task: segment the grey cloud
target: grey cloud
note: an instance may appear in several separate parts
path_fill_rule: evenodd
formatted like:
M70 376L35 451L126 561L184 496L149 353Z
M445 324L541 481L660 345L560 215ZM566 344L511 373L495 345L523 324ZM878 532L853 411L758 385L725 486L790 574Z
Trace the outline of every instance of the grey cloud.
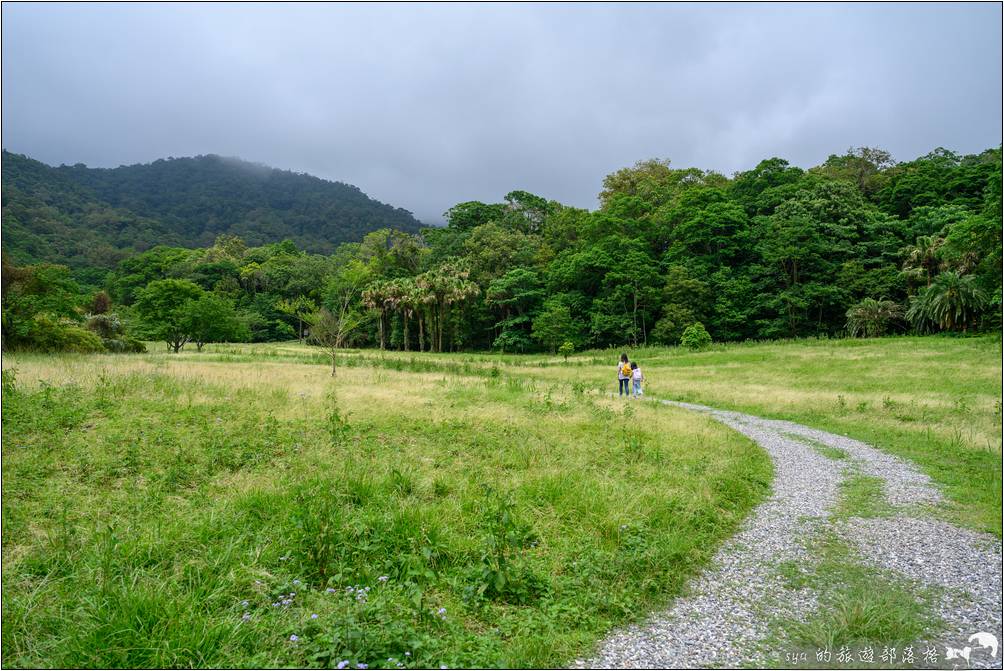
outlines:
M907 160L940 145L970 153L1001 143L1001 6L997 4L685 4L417 5L7 4L3 6L3 141L6 148L50 162L111 166L171 156L220 153L353 183L371 195L433 221L455 202L471 199L497 200L516 187L582 207L593 207L605 174L643 158L668 156L676 166L697 166L729 174L774 155L808 167L852 145L880 146Z

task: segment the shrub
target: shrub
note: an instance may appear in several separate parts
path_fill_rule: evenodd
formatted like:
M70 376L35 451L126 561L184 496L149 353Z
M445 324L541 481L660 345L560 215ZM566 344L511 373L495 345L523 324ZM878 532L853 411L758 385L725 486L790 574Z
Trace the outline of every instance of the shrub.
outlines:
M89 331L64 320L57 320L46 314L39 314L31 321L24 338L24 343L27 348L43 352L67 352L88 353L105 351L100 337Z
M852 337L879 337L884 335L903 318L903 308L893 301L885 300L876 301L870 298L866 298L846 311L847 321L847 330Z
M563 356L566 361L570 355L574 353L574 344L570 341L565 341L559 348L558 352Z
M712 339L702 323L696 322L687 327L684 331L680 339L680 344L683 346L693 350L699 350L707 347L712 343Z

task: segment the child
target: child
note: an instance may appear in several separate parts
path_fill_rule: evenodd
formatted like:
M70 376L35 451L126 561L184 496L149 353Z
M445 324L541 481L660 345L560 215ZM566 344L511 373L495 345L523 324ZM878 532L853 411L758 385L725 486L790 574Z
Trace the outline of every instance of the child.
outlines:
M633 397L639 397L643 395L642 387L642 383L645 379L640 368L638 366L636 362L630 362L631 376L633 383Z
M617 371L617 376L619 384L619 396L630 395L630 389L631 369L628 363L628 357L626 353L622 353Z

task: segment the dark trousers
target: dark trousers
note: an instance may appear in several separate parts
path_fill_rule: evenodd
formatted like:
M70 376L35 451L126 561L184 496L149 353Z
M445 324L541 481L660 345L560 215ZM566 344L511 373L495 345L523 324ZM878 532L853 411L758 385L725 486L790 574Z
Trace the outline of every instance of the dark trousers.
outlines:
M619 395L630 395L630 379L619 379Z

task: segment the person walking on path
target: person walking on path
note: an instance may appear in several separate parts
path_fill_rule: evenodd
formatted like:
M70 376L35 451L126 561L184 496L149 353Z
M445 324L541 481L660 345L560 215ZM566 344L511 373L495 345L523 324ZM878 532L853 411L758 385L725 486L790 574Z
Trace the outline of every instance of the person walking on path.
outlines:
M633 382L633 390L632 395L635 397L641 397L643 393L642 383L645 379L640 368L638 366L636 362L630 362L631 374L631 378Z
M619 396L630 395L631 368L628 362L628 357L626 353L622 353L619 361L617 372L617 377L619 384Z

